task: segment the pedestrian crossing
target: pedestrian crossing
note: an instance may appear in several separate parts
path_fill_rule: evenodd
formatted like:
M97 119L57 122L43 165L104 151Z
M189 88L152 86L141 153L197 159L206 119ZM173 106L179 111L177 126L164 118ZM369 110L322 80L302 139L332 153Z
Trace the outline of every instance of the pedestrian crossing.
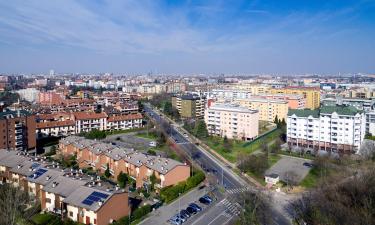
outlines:
M232 194L236 194L245 192L251 190L247 187L241 187L243 188L228 189L226 191L227 193Z
M224 207L225 205L226 210L225 211L225 216L226 214L228 218L233 216L234 215L239 215L240 212L242 207L237 203L233 203L226 199L225 199L220 202Z

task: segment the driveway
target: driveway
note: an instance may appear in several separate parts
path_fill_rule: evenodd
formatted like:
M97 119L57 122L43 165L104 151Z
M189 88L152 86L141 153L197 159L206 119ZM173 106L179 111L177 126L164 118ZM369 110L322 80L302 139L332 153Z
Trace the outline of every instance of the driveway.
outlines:
M146 150L150 148L149 144L152 140L144 138L138 137L137 138L136 133L127 133L123 134L118 134L107 136L105 140L103 141L108 142L115 143L116 145L127 148L133 148L136 150L142 151Z

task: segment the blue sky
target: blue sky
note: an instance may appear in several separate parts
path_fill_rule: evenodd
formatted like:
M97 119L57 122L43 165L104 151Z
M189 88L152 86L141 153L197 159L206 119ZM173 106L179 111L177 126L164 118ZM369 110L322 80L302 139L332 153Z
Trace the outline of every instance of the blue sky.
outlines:
M307 73L351 73L356 72L375 73L375 0L272 0L268 1L254 0L192 0L188 1L136 0L28 0L0 1L0 72L18 72L31 73L46 72L50 69L60 72L103 72L126 73L146 73L152 71L156 73L263 73L284 74Z

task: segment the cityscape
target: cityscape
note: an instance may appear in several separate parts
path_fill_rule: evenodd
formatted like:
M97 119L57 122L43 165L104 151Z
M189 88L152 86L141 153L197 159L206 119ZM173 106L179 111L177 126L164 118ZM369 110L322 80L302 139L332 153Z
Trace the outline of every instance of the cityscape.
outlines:
M17 1L0 3L0 225L179 225L308 225L375 224L375 46L374 1L282 1L206 1L68 1Z

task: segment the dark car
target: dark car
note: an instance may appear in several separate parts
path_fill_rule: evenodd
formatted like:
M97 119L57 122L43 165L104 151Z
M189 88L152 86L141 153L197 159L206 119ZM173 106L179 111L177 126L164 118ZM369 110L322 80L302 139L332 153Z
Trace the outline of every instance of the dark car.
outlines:
M210 196L206 195L201 198L204 198L209 201L212 202L213 200Z
M180 211L180 215L183 217L188 218L190 217L190 213L186 210L184 209Z
M310 168L314 166L310 163L306 162L305 162L304 161L303 166L309 167Z
M194 214L195 214L199 211L195 208L190 206L186 208L186 212L187 210L191 215Z
M191 203L189 206L194 208L198 211L202 211L202 208L196 204L195 203Z
M208 205L212 202L206 198L202 197L200 199L199 197L199 202L203 204Z

